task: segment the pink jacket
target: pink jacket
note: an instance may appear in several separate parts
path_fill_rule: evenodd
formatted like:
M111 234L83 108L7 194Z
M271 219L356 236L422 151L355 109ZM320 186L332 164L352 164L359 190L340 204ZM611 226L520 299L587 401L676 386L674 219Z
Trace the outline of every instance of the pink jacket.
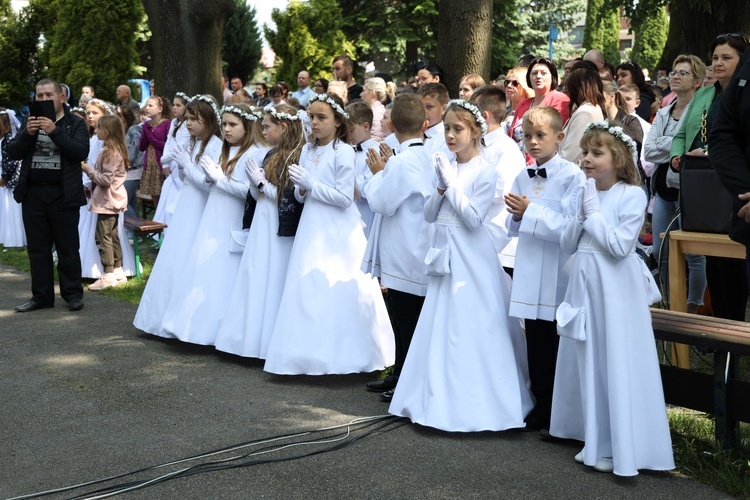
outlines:
M116 152L111 156L107 162L102 161L105 150L102 150L97 161L98 169L88 174L93 184L93 188L89 210L94 213L109 214L117 214L125 211L127 207L127 194L124 184L126 177L126 170L123 159L120 154Z

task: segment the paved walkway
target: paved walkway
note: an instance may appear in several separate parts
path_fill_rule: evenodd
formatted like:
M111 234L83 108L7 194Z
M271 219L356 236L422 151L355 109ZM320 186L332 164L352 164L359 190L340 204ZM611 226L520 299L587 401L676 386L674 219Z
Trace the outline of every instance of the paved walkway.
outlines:
M388 407L362 388L368 375L325 377L281 377L263 373L261 363L140 334L131 324L136 306L86 292L84 311L71 313L60 298L55 308L20 315L11 309L29 298L30 276L0 265L0 497L5 498L97 479L259 438L345 423L354 418L383 414ZM727 497L714 490L671 473L643 473L635 478L619 478L575 464L576 444L551 444L534 433L515 432L464 434L445 433L409 424L364 438L343 449L298 460L189 476L129 494L127 498L546 498L614 498L707 499Z

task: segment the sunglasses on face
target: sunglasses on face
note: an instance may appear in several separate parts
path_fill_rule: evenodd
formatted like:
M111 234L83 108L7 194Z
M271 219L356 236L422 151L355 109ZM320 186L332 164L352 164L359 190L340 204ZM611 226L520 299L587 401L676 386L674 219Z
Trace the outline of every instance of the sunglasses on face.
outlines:
M505 86L506 88L510 86L517 87L520 85L519 81L515 80L506 80L505 82Z

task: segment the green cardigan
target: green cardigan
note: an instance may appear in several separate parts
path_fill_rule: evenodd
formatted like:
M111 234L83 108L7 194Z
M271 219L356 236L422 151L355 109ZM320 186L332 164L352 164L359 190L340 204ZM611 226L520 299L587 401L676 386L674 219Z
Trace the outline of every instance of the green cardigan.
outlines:
M671 145L670 158L683 155L687 152L700 132L701 126L701 118L704 112L707 113L716 96L716 86L712 85L698 90L689 104L688 113L673 140Z

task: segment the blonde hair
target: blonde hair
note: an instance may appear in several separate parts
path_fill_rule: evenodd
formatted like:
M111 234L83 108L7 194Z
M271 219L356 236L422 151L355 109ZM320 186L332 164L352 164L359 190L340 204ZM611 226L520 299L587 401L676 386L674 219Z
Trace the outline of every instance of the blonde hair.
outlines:
M365 89L373 91L375 93L376 97L381 103L386 104L392 101L395 96L395 91L387 85L383 79L378 77L374 77L366 80L364 86Z
M687 55L684 54L677 56L673 63L672 68L673 70L677 64L686 63L690 65L693 76L697 81L702 81L705 77L707 69L713 67L709 66L707 67L701 60L701 59L694 55Z
M510 79L514 76L519 83L519 88L525 92L527 98L529 97L534 98L535 94L534 90L529 87L526 81L526 76L528 72L528 68L518 66L512 69L507 73L506 77L506 81Z
M485 85L486 83L481 75L475 73L471 73L463 76L460 81L460 83L465 81L472 89L476 89Z
M343 102L345 105L348 101L348 90L346 86L346 82L338 81L329 82L327 93L338 96ZM314 101L311 100L308 104L308 105Z
M477 122L476 116L470 111L458 105L450 105L447 109L443 117L444 121L447 116L451 112L455 113L457 118L471 131L473 141L475 146L477 147L482 136L482 130Z
M641 179L630 150L624 142L608 132L609 131L599 128L592 128L584 134L580 142L580 146L583 150L587 150L593 147L605 148L610 151L614 168L616 172L618 180L630 185L641 185ZM610 126L622 126L619 122L609 121Z
M555 134L563 131L563 124L561 115L557 109L549 106L538 106L532 108L524 114L522 127L524 131L526 131L531 128L548 125L552 129Z

